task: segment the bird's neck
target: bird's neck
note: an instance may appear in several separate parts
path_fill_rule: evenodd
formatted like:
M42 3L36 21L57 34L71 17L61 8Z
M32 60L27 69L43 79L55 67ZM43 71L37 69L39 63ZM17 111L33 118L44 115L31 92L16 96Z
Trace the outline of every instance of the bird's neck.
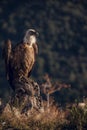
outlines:
M30 36L29 41L29 46L34 46L32 45L36 43L36 37L34 36Z
M36 43L36 36L34 35L25 35L23 41L25 43L26 43L31 46Z

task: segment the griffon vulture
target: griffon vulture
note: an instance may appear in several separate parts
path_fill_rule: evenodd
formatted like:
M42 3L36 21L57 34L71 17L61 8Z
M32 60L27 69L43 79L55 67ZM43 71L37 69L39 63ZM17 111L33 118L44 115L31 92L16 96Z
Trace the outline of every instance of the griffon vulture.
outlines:
M37 41L37 37L38 33L33 29L28 29L25 34L24 38L23 38L22 42L19 43L14 47L12 49L12 45L10 40L5 41L5 43L3 51L3 55L5 60L5 64L6 72L7 79L10 83L11 86L13 86L12 83L15 79L18 79L23 76L25 77L29 77L32 69L35 62L35 58L37 53L38 53Z

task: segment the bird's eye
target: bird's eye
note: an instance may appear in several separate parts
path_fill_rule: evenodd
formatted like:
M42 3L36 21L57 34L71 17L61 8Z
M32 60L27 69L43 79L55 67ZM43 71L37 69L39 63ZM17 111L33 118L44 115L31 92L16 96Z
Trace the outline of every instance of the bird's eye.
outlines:
M36 33L32 31L28 34L33 35Z

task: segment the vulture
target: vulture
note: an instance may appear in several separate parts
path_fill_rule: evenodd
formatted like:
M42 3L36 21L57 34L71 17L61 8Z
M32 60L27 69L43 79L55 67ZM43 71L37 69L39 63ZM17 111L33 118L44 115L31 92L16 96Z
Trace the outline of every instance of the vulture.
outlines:
M11 40L9 40L9 39L5 41L3 51L3 55L5 62L6 75L7 79L9 82L12 87L13 85L13 81L17 79L19 79L23 76L27 78L30 77L31 72L35 62L36 58L36 56L38 53L37 39L38 33L36 30L32 29L28 29L25 33L23 40L19 43L17 43L13 48L12 45Z

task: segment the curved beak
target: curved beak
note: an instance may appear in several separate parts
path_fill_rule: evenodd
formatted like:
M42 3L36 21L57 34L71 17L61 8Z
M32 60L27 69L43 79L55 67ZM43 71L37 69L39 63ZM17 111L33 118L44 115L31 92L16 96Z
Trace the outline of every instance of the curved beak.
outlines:
M39 33L37 31L36 34L37 38L39 35Z

